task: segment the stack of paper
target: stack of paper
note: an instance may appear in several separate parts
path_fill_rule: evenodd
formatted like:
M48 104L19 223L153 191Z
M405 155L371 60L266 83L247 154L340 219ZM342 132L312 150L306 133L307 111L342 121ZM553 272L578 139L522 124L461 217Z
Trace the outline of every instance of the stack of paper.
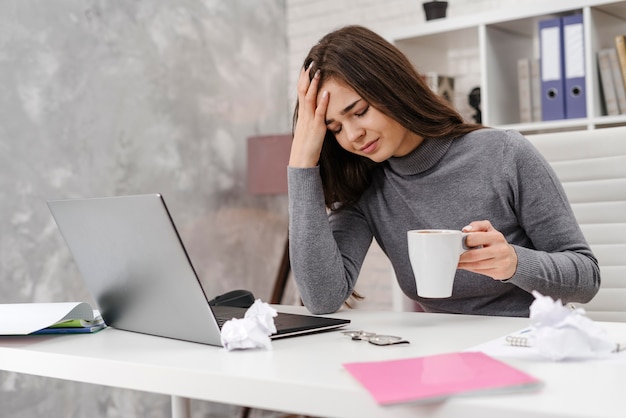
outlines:
M93 310L87 302L63 302L61 303L32 303L0 304L0 335L19 335L59 333L91 333L107 327L97 310Z

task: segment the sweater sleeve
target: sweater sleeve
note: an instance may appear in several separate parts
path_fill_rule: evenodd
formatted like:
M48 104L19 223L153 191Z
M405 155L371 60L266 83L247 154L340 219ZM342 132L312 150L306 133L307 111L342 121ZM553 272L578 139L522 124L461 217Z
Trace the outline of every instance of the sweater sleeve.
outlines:
M517 271L509 282L529 292L535 290L554 299L560 299L564 302L588 302L597 293L600 283L599 266L577 222L562 185L550 165L528 140L519 134L512 134L509 152L505 151L505 174L512 189L515 209L521 225L532 244L533 249L514 245L518 258Z
M350 216L349 229L331 227L331 223L325 206L319 168L298 168L288 167L290 261L296 283L304 304L312 314L325 314L337 311L352 293L362 264L372 239L372 235L364 219L355 211L342 211L339 217Z

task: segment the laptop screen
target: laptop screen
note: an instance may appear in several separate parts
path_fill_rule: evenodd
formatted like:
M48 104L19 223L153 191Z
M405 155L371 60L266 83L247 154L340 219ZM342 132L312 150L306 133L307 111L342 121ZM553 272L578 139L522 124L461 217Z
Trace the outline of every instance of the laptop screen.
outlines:
M93 297L107 325L120 329L214 345L221 345L218 322L177 231L163 198L160 194L141 195L48 201L48 206L71 252L88 290ZM289 330L280 329L276 336L296 335L346 325L348 320L305 315L299 322L297 318L287 321L285 314L278 314L277 329L282 321L288 322Z

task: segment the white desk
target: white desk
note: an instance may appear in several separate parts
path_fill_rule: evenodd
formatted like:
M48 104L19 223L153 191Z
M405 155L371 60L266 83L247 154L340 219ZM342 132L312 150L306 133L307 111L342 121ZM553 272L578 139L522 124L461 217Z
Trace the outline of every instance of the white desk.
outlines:
M410 340L410 345L379 347L360 341L353 341L337 332L333 332L274 341L272 350L250 350L229 352L220 348L121 331L110 328L92 335L0 337L0 369L9 371L171 395L173 400L172 413L182 415L188 412L188 399L198 399L324 417L462 417L475 416L499 418L558 417L626 417L626 358L620 356L618 360L556 363L540 359L506 358L502 359L546 381L540 392L453 398L437 404L378 406L368 392L342 368L342 363L412 357L466 349L525 327L529 319L414 313L380 312L348 310L336 314L353 320L349 328L398 335ZM626 337L626 324L606 323L612 333ZM284 307L284 311L304 311L296 307Z

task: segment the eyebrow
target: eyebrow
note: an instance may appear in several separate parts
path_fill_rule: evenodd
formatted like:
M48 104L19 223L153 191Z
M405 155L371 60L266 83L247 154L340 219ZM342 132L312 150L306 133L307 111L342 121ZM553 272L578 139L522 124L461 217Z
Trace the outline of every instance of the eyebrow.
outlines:
M347 113L357 105L362 99L363 98L359 98L352 103L345 107L340 113L341 115L345 115ZM329 119L325 121L326 125L328 125L334 122L336 120L332 119Z

